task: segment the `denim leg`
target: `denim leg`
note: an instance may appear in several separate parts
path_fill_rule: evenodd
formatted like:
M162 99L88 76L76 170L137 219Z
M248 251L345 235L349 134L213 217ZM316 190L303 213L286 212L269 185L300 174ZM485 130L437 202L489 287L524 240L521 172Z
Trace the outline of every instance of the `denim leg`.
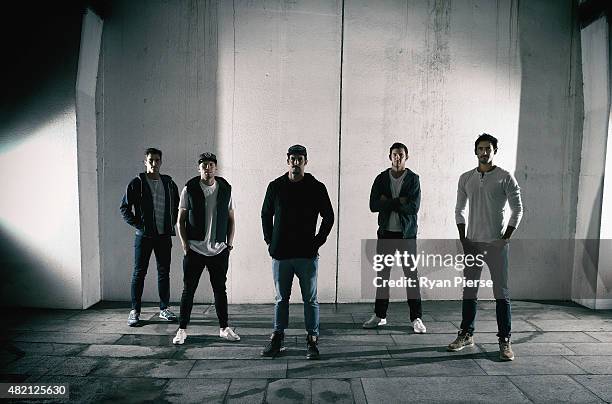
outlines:
M500 248L490 248L487 261L491 274L491 278L493 282L493 290L496 301L496 316L498 327L498 332L497 336L500 338L509 338L511 335L511 310L510 295L508 285L508 256L509 246L507 245Z
M308 335L319 336L319 304L317 298L317 282L318 258L308 259L310 258L300 258L295 260L295 273L299 280L300 288L302 296L304 308L305 327Z
M462 311L462 321L460 327L462 331L473 335L475 328L475 323L477 308L477 304L478 286L474 287L469 287L465 286L463 290ZM464 277L468 280L479 280L481 276L482 267L474 264L466 267L464 270ZM475 256L481 252L476 248L463 252L466 254L471 254Z
M160 310L168 309L170 298L170 284L169 277L171 258L172 241L170 236L163 236L154 238L154 251L157 263L158 281L158 291L160 299Z
M422 318L422 305L419 280L417 268L415 267L414 262L402 267L403 271L405 277L413 281L414 287L406 287L407 300L409 308L411 322L418 318ZM406 251L414 257L416 254L416 239L408 239L403 241L403 244Z
M293 260L290 259L280 260L273 259L273 263L272 267L274 284L276 293L275 302L274 325L274 332L283 332L288 327L289 313L289 301L291 293L293 277L294 275Z
M148 268L150 257L153 250L153 240L150 238L137 235L135 237L134 246L135 260L131 283L131 291L132 309L141 312L141 301L144 287L144 283Z
M199 283L199 280L204 268L204 263L201 255L189 249L188 252L183 259L183 288L180 307L180 323L179 327L185 329L189 323L193 305L193 301L196 290Z
M214 294L214 302L220 328L224 328L228 326L228 305L226 289L226 284L228 267L229 253L229 249L225 248L222 252L215 256L205 258L207 264L206 264L209 274L211 286Z

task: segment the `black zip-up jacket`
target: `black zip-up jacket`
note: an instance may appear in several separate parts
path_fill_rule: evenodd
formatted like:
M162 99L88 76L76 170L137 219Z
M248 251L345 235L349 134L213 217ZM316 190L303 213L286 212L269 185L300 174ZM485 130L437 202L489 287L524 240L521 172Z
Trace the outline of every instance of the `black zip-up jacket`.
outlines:
M372 186L369 205L372 212L378 212L378 219L379 233L385 230L388 224L391 212L396 211L399 215L403 234L403 238L416 238L418 229L417 220L417 214L420 206L421 194L419 176L415 173L408 169L401 188L398 199L392 197L389 173L391 167L382 172L376 177ZM406 197L409 201L404 204L400 203L399 197ZM381 201L381 195L385 196L387 200Z
M303 179L297 182L291 182L286 174L269 183L263 204L261 214L264 239L269 246L268 250L271 256L276 259L307 258L313 258L317 256L319 247L324 244L332 228L334 221L334 214L332 205L325 185L316 179L310 174L306 173ZM318 232L315 236L317 220L319 215L323 218Z
M159 235L154 218L154 211L152 193L144 173L141 173L129 183L120 205L120 210L126 223L136 228L136 234L145 237L154 237ZM175 224L178 216L179 196L177 186L169 175L160 175L165 192L165 225L164 234L175 236Z

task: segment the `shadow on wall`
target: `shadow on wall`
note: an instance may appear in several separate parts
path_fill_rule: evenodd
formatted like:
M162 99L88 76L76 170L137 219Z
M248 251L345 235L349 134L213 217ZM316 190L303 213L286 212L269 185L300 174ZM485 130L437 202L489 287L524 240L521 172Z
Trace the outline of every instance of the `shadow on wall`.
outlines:
M517 236L521 238L546 239L564 239L573 238L575 233L578 180L582 139L582 77L580 61L580 34L572 1L565 0L557 2L520 2L518 15L521 74L521 89L515 176L522 190L524 214ZM514 257L512 267L511 288L527 295L515 298L547 298L537 295L542 289L541 285L556 283L564 296L571 297L573 245L561 242L547 244L564 248L528 252L526 257ZM541 15L550 17L543 21ZM524 285L533 285L531 290Z

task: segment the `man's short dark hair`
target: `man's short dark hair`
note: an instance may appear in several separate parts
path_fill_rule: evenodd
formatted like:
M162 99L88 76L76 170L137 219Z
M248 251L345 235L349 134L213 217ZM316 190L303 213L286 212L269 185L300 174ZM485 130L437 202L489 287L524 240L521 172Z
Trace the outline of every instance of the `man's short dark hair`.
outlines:
M161 159L162 155L162 151L156 148L154 148L151 147L146 149L145 150L144 154L145 156L152 155L156 154L160 156Z
M395 143L391 145L389 152L389 156L391 156L392 150L395 149L404 149L404 150L407 156L408 154L408 150L406 145L402 143L398 142L395 142Z
M494 151L494 153L496 153L498 149L498 139L491 135L487 133L483 133L476 139L475 144L474 151L477 155L477 151L478 143L482 141L489 141L493 147Z

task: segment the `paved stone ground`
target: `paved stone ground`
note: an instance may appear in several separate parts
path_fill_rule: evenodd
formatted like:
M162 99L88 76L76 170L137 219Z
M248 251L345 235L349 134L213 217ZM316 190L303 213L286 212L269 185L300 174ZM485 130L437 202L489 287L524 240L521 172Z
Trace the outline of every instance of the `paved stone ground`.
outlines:
M276 359L261 358L259 354L271 331L272 305L230 305L230 322L243 339L236 344L219 339L214 306L196 305L185 345L176 347L170 343L178 325L158 319L156 308L150 305L143 309L143 324L133 329L126 325L129 304L102 303L89 310L11 310L12 316L5 323L0 354L0 382L61 382L70 384L70 402L225 402L232 403L283 402L387 403L404 402L569 402L599 403L612 401L612 311L593 311L566 302L513 302L513 345L516 357L515 362L500 362L498 358L494 302L480 302L474 348L455 353L446 352L445 347L455 336L460 320L460 301L429 302L424 303L424 321L428 329L427 335L414 335L410 326L406 304L392 303L389 312L389 325L378 330L362 330L361 323L371 315L372 304L321 305L321 361L306 361L302 305L292 305L286 355Z

